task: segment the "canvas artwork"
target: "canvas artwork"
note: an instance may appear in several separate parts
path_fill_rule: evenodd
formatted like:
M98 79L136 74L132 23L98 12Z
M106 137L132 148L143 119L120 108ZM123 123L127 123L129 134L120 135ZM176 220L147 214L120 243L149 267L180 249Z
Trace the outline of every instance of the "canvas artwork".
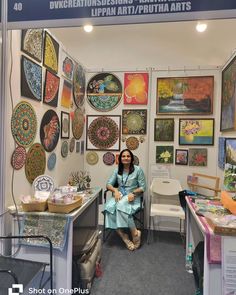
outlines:
M173 164L174 154L174 147L172 146L156 146L156 163L167 164Z
M126 110L123 110L122 113L122 133L125 134L139 134L141 135L146 134L147 130L147 110L144 109L140 110L142 109L137 110L130 109Z
M157 114L186 114L184 115L193 114L212 114L213 110L214 79L214 76L193 76L194 77L158 78L157 81Z
M61 97L61 106L62 106L69 109L71 106L71 102L72 88L72 84L69 82L65 80L64 79L63 86Z
M61 52L62 68L62 75L67 79L71 81L72 81L73 77L74 65L74 63L71 57L63 50Z
M42 60L43 37L43 35L44 29L25 29L23 30L22 31L21 46L21 50L28 55L36 60L36 61L41 62Z
M218 166L220 169L224 169L225 163L225 144L226 138L224 137L219 137L218 140Z
M236 130L236 115L235 117L236 109L236 57L234 57L230 63L223 69L222 74L222 86L221 107L221 108L220 131L235 130Z
M44 89L44 93L43 102L51 106L56 107L57 107L58 101L58 94L59 90L60 78L54 74L47 70L46 69L45 82Z
M214 145L214 119L179 119L179 145Z
M70 117L69 113L65 112L62 111L61 114L61 138L65 139L69 139L70 135Z
M73 95L76 106L81 108L84 104L85 96L85 86L86 88L85 81L85 71L82 66L78 63L75 63L73 75Z
M188 150L180 149L176 149L175 158L175 164L178 165L188 165Z
M125 73L124 76L124 104L145 105L147 105L148 99L148 77L149 79L148 73Z
M232 165L236 165L236 138L226 138L225 141L225 152L225 163L231 164Z
M224 190L229 191L236 192L236 165L232 165L232 164L227 163L225 164L224 177Z
M154 124L154 141L174 141L174 119L166 118L164 119L155 119Z
M189 166L207 166L207 149L205 148L190 148L189 151Z
M48 69L56 73L58 72L58 62L59 46L58 42L46 31L45 30L44 45L44 54L43 65Z

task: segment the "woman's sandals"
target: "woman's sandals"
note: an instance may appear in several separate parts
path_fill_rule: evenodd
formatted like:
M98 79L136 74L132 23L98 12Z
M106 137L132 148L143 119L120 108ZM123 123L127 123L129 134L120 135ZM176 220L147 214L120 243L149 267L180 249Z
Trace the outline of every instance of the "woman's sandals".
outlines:
M134 243L130 240L129 239L127 234L123 234L122 239L124 242L128 250L132 251L136 249Z
M141 231L139 230L137 230L137 234L134 238L133 236L133 241L134 249L138 249L140 247L141 241Z

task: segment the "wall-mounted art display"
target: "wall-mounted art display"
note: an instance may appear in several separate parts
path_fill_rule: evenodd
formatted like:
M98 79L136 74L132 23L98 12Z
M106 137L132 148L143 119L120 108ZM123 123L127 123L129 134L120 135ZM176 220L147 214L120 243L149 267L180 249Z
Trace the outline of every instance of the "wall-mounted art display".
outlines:
M54 152L50 154L48 158L47 165L48 170L51 171L53 170L56 164L56 160L57 156L56 158L56 152L55 154Z
M98 154L96 152L92 151L90 152L88 152L86 156L86 160L89 165L93 165L97 164L97 163L99 159Z
M139 159L135 154L134 157L134 165L137 165L138 167L139 163Z
M225 163L228 163L232 165L236 165L236 138L226 138L225 143L225 149L226 153L225 154Z
M155 119L154 124L154 141L174 141L174 119L169 118L161 119L157 118L159 119Z
M74 67L73 80L73 95L76 106L81 108L84 104L85 96L85 86L86 88L85 81L85 72L82 66L78 63L76 63Z
M214 119L179 119L179 145L214 145Z
M169 164L173 164L174 156L174 147L172 146L156 146L156 163Z
M71 57L63 50L62 50L61 54L62 66L62 75L67 79L71 81L72 81L73 77L74 65L74 63Z
M58 95L60 80L60 78L54 74L47 70L46 69L45 82L44 91L44 95L43 102L51 106L56 107L57 107L58 101Z
M92 108L93 108L98 111L102 111L104 112L109 111L113 109L118 105L121 100L122 96L122 85L120 81L114 74L108 73L99 73L92 77L89 81L87 87L87 99Z
M39 62L43 61L42 60L43 37L43 29L26 29L22 30L21 46L21 50L25 53Z
M104 164L109 166L114 164L115 162L115 157L114 153L110 152L106 152L103 156L103 162Z
M22 56L21 61L21 96L39 101L43 100L42 99L42 70L41 66L40 66L24 56Z
M175 158L175 164L178 165L188 165L188 150L180 149L176 149Z
M61 97L61 106L62 106L69 109L71 106L72 87L72 84L69 82L65 80L64 79L63 86Z
M207 149L205 148L190 148L189 151L189 166L207 166Z
M148 73L125 73L124 76L124 104L145 105L147 105L148 99Z
M77 108L74 112L74 114L72 120L72 131L73 135L77 140L81 138L83 133L85 121L85 117L81 109Z
M36 114L32 106L28 102L24 101L23 101L19 103L18 103L14 109L13 112L11 120L11 129L12 135L16 143L21 146L26 147L30 146L33 142L35 138L37 130L37 119Z
M76 144L76 153L80 153L80 141L77 141Z
M131 136L127 138L126 141L126 145L128 149L132 150L136 150L139 146L139 141L136 137L132 136Z
M65 139L69 139L70 135L70 117L69 113L65 112L62 111L61 114L61 138Z
M224 137L219 137L218 140L218 166L220 169L224 169L225 163L225 144L226 138Z
M82 156L84 153L85 148L84 141L81 141L81 149L80 152Z
M38 143L36 143L32 145L28 151L26 156L25 167L25 172L27 180L32 184L35 178L40 175L44 174L46 165L46 154L44 149L42 145Z
M46 31L45 30L44 45L44 54L43 65L47 68L55 73L59 72L58 71L58 62L59 46L58 42Z
M55 149L56 146L58 142L60 131L60 126L59 119L56 112L53 110L50 110L46 111L41 121L40 132L40 139L43 146L47 152L50 152Z
M17 170L21 169L24 165L25 164L26 156L26 150L25 148L21 146L17 146L12 155L11 160L11 164L14 169Z
M228 163L225 164L224 175L224 183L223 181L224 186L224 190L234 192L236 191L236 165L232 165Z
M236 57L234 57L228 65L223 69L222 74L222 86L221 107L221 108L220 131L235 130L236 130L236 118L235 114L236 110L236 91L235 93L236 85Z
M86 150L109 150L120 151L120 126L121 116L87 116L87 125Z
M68 141L63 141L61 145L61 154L63 158L66 158L68 155L69 148L68 143Z
M71 138L69 145L69 149L71 153L74 151L75 145L75 138Z
M214 76L196 76L192 77L181 77L157 78L157 114L212 114L213 110L214 81Z
M122 113L122 133L125 134L146 134L147 124L147 110L141 109L143 110L134 110L128 109L130 110L123 110Z

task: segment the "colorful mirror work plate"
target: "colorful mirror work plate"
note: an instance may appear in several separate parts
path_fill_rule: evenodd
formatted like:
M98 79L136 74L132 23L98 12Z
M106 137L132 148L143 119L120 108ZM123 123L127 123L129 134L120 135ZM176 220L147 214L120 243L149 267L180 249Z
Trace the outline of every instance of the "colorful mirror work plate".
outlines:
M43 102L50 105L54 107L57 107L58 101L58 94L59 88L60 78L49 71L47 69L46 73L45 82L44 95Z
M137 149L139 145L139 140L135 137L132 136L130 137L126 140L126 145L128 149L133 150Z
M47 31L45 31L44 50L44 66L56 73L58 72L58 59L59 45Z
M134 157L134 163L133 161L134 165L137 165L138 167L139 163L139 159L135 154Z
M68 142L67 141L63 141L61 147L61 154L63 158L66 158L68 154Z
M73 135L77 140L80 139L83 133L85 120L83 112L82 113L81 109L78 108L74 111L74 115L72 121L72 131Z
M42 61L42 55L43 35L43 29L29 29L25 30L22 30L22 35L21 50L27 54L31 57L35 59L40 62Z
M52 178L50 176L46 175L41 175L37 177L36 177L34 181L33 180L33 185L34 191L42 191L53 192L54 190L54 182Z
M85 72L83 68L80 64L76 63L75 66L74 70L73 83L73 91L74 101L77 107L79 107L83 106L84 102L85 94Z
M48 170L50 170L50 171L54 169L56 162L56 155L54 152L50 154L48 158L47 165Z
M147 116L147 110L123 110L122 113L122 130L123 134L146 134Z
M113 165L115 162L115 155L111 152L106 152L103 156L103 161L105 165Z
M52 110L48 110L44 115L41 121L40 132L40 140L46 151L51 152L56 146L58 142L60 131L60 126L59 119L56 112Z
M23 56L22 55L21 64L21 96L22 96L33 99L39 101L43 100L42 99L42 67L37 64L33 62L27 58Z
M30 146L33 142L35 138L37 129L37 120L35 112L32 106L27 102L23 101L19 103L18 103L14 109L13 112L11 120L11 131L14 139L18 145L26 147Z
M122 96L122 85L119 79L114 75L110 73L99 73L91 78L88 83L87 88L87 99L89 103L92 107L98 111L105 111L103 112L109 111L113 109L118 105L121 100Z
M46 154L44 149L42 145L38 143L36 143L32 145L27 153L26 157L25 168L25 172L27 180L32 184L35 178L40 175L44 174L46 165Z
M96 152L92 151L90 152L88 152L86 156L86 160L88 164L93 165L97 164L97 163L99 159L98 154Z
M18 146L13 153L11 159L11 164L14 169L17 170L21 169L24 165L25 164L26 156L26 149L24 147L20 146Z
M75 145L75 138L71 138L69 146L69 149L71 153L74 151Z

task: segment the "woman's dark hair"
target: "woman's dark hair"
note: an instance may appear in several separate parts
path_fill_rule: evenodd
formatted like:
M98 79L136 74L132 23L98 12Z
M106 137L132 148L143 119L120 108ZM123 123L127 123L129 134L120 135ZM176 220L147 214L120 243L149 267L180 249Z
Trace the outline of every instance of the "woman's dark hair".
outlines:
M134 156L132 152L128 149L125 149L121 151L118 158L119 163L118 164L118 174L121 175L123 174L123 171L124 167L122 162L121 159L124 152L129 152L129 153L131 157L131 161L129 169L129 174L131 174L134 170L134 163L133 165L134 160Z

